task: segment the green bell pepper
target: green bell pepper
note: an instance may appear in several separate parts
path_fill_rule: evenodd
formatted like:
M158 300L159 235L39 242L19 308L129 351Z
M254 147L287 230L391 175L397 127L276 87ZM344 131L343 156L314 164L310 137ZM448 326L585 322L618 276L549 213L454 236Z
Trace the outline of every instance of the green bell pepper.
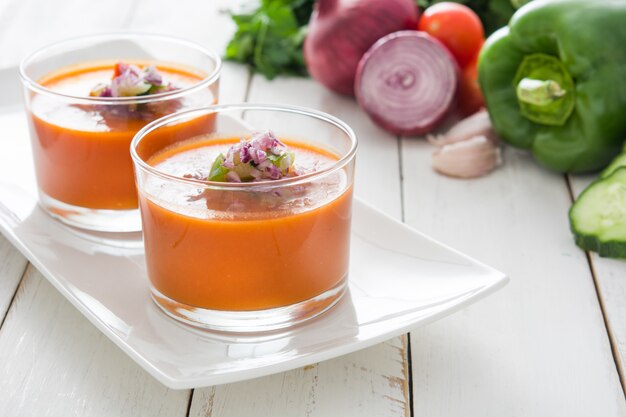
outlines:
M497 31L486 42L479 57L479 81L494 128L503 140L517 147L531 150L537 160L550 169L562 172L583 172L601 169L619 152L626 137L626 2L622 0L591 1L587 0L535 0L520 8L513 16L508 26Z

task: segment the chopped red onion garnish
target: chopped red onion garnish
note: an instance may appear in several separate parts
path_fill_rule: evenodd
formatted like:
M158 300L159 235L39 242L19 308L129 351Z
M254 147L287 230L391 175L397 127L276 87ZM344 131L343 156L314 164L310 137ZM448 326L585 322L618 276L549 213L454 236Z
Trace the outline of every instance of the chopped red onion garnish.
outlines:
M212 181L231 182L254 182L268 180L275 180L299 175L299 171L294 166L294 153L270 131L254 133L249 140L241 139L239 143L232 145L225 154L220 154L213 163L208 179Z
M148 83L154 86L163 86L163 77L161 73L157 70L155 66L151 65L144 69L144 80Z
M238 174L234 171L230 171L226 174L226 178L228 182L237 182L237 183L241 182L241 179Z
M142 69L135 65L120 62L115 65L114 76L109 84L98 84L90 91L90 96L95 97L129 97L155 94L179 89L170 82L166 82L160 72L153 66L148 66Z

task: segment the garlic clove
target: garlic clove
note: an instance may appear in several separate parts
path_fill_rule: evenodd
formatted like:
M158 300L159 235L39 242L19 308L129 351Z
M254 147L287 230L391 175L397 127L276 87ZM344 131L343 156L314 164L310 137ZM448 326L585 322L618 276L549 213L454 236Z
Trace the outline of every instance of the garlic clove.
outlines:
M461 142L473 137L482 135L494 142L498 142L498 138L493 131L487 110L483 109L472 115L458 122L444 134L431 135L427 135L427 140L432 144L439 147L454 143Z
M438 172L448 176L460 178L473 178L482 176L487 174L502 162L500 147L484 135L478 135L461 142L457 142L445 145L436 150L433 154L432 161L433 168Z

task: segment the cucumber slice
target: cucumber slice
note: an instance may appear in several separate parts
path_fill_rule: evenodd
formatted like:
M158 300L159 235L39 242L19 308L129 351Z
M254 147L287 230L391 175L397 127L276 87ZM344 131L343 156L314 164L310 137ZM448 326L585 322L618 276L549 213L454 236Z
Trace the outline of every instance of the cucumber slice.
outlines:
M615 172L618 168L626 166L626 152L624 152L620 154L600 173L600 178L605 178L609 176Z
M620 167L607 177L598 179L587 187L572 206L569 213L571 230L574 234L576 243L581 249L597 252L600 256L615 258L626 258L626 167Z
M224 159L224 155L220 154L215 160L212 165L210 169L210 173L208 179L210 181L226 182L226 175L228 172L228 170L222 166Z

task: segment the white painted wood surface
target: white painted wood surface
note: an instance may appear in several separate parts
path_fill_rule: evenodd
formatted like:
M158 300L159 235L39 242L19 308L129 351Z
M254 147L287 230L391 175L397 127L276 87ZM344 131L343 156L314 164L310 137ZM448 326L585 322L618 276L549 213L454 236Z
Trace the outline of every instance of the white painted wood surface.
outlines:
M14 247L2 236L0 236L0 323L2 323L15 294L26 267L27 263L26 259L20 254L18 250Z
M624 398L604 322L608 323L619 365L623 367L626 348L626 263L593 259L598 295L585 255L573 245L567 227L568 189L563 177L550 174L537 167L526 154L508 150L504 167L481 181L457 181L439 177L430 170L430 147L419 139L397 139L376 128L350 99L336 96L310 80L285 78L269 82L258 76L250 77L247 68L226 62L221 83L221 101L281 102L318 108L344 119L355 129L361 142L357 165L357 194L396 218L403 218L411 225L510 274L513 282L502 292L450 318L411 333L411 338L399 337L365 350L301 369L251 381L190 391L171 391L159 385L94 328L30 266L13 299L27 262L4 239L0 237L0 318L12 303L0 331L0 415L14 416L187 416L330 416L626 416ZM87 33L121 29L159 32L188 38L221 51L234 27L220 11L237 3L226 0L117 0L91 3L78 0L36 1L6 0L0 4L0 67L15 65L28 51L55 40ZM602 317L598 293L607 317Z
M267 377L239 383L195 390L190 415L194 417L207 416L265 416L269 417L290 416L369 416L408 417L410 413L408 398L408 372L405 359L407 351L405 337L399 337L364 350L315 365Z
M528 154L508 148L504 156L504 165L487 177L470 181L454 180L432 174L429 166L432 147L423 141L408 139L402 141L406 222L430 235L510 274L511 282L500 294L447 319L411 333L413 360L413 390L416 416L621 416L626 415L624 398L585 254L575 246L568 227L567 212L571 201L564 177L542 169L534 163Z
M128 28L128 21L136 11L136 0L114 0L103 2L95 2L79 0L47 1L35 0L3 0L0 4L0 67L15 66L26 55L38 48L59 40L75 37L94 32L117 31Z
M603 309L607 327L613 345L615 360L623 382L626 375L626 261L598 257L597 253L588 253L599 299ZM585 176L570 176L570 182L573 193L576 199L580 194L597 175L587 175ZM626 393L626 383L622 385Z
M169 390L151 377L93 326L31 266L23 280L0 333L0 415L9 417L112 416L151 416L184 416L189 402L190 390Z

